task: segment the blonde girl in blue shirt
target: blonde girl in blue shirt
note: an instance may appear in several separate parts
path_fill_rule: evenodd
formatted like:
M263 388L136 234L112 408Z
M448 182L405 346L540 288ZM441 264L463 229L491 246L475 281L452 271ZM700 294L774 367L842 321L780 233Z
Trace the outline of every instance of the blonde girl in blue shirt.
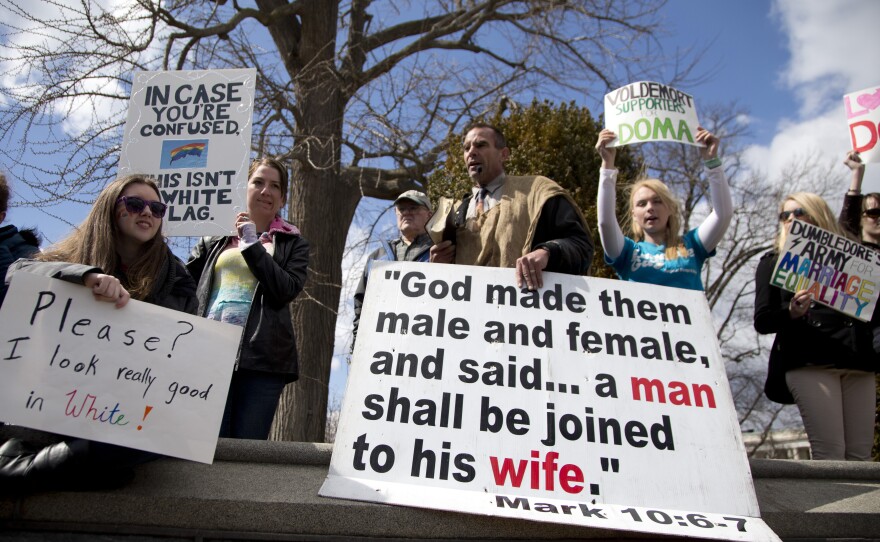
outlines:
M632 238L624 235L615 215L617 170L614 164L617 149L607 146L617 135L609 129L601 130L596 148L602 159L597 207L599 230L607 264L612 265L620 279L702 291L701 271L704 260L712 256L728 227L733 213L730 191L717 155L719 139L703 128L698 128L695 141L705 144L701 151L709 181L712 211L699 227L681 234L681 206L665 184L655 179L644 179L633 184L630 193L630 226Z

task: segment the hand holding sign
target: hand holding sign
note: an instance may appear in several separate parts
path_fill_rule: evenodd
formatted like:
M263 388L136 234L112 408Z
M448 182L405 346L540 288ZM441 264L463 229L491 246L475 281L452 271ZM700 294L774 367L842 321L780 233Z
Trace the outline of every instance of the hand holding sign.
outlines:
M789 311L792 319L797 319L805 316L809 310L812 300L812 296L808 290L801 290L796 292L789 305Z
M865 165L862 161L859 152L855 151L849 151L843 163L853 171L860 170L864 170Z
M118 279L110 275L95 273L89 273L84 276L84 282L85 286L92 289L95 299L110 302L114 302L117 308L122 308L127 304L130 298L129 292L123 287Z
M697 143L704 145L701 149L701 155L703 159L707 161L717 158L719 143L720 145L720 139L702 127L698 127L696 138Z
M596 148L602 160L602 168L611 170L615 169L616 149L615 147L609 145L615 140L617 136L613 131L606 128L601 131L595 148Z

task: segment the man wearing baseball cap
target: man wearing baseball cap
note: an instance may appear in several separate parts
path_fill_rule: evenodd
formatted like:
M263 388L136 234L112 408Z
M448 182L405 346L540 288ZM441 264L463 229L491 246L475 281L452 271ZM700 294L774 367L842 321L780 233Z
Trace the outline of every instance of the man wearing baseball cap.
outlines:
M397 239L382 242L382 246L369 255L360 281L354 296L354 336L356 336L368 278L373 261L400 261L423 262L429 261L429 251L433 243L426 230L426 225L433 213L432 204L425 193L415 190L409 190L398 196L394 203L397 224L400 234Z

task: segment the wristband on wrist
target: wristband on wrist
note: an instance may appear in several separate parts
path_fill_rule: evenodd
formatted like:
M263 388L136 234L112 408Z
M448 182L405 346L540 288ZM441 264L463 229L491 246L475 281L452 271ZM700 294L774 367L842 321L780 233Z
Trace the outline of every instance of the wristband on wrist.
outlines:
M249 245L255 243L259 240L256 230L256 225L252 223L246 223L241 226L240 234L240 238L242 242Z
M722 160L718 157L714 157L714 158L707 160L704 161L704 163L705 167L709 169L713 169L722 165Z

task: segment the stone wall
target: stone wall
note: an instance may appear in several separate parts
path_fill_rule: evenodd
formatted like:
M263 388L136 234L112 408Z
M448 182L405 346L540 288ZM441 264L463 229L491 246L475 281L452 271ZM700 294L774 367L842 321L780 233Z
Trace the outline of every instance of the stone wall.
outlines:
M159 540L344 540L356 538L408 540L573 539L645 539L642 534L436 511L323 498L316 495L328 471L332 446L323 444L220 440L214 466L164 458L137 468L133 482L118 490L37 493L21 497L0 497L0 540L47 540L64 541L117 540L136 542ZM751 460L751 467L762 515L767 524L784 540L877 539L880 535L880 464L773 460Z

